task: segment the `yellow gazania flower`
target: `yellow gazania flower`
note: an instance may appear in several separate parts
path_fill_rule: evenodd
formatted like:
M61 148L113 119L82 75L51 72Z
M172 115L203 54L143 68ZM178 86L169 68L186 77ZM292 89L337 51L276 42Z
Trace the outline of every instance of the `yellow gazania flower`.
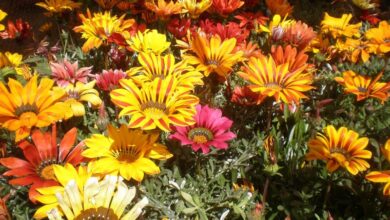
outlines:
M387 161L390 162L390 137L386 142L383 148L381 148L381 151Z
M353 4L361 9L366 10L372 9L377 7L377 4L373 3L371 3L371 0L352 0L352 2Z
M269 22L268 27L263 25L260 25L258 29L257 27L257 32L264 32L272 34L277 34L280 32L282 32L295 23L295 20L291 19L287 19L287 14L285 17L284 15L283 21L279 14L275 14L277 15L274 15L271 21Z
M386 183L383 189L383 194L386 196L390 196L390 170L386 170L384 171L373 171L367 174L365 178L370 181L372 182L381 183Z
M139 130L128 129L126 125L123 125L118 129L110 125L108 127L108 137L100 134L94 134L92 137L85 140L87 148L82 154L86 158L96 159L92 167L92 173L105 174L116 172L125 179L129 180L133 179L139 182L143 180L144 176L144 173L151 175L158 174L161 169L150 159L155 159L162 160L167 159L173 156L164 145L157 143L156 142L159 136L158 132L146 134Z
M180 14L182 11L182 6L181 4L170 0L168 4L165 0L157 0L157 4L155 1L156 0L147 0L145 3L145 7L150 10L152 11L159 17L163 20L170 18L168 17L174 14Z
M288 104L299 104L300 99L307 98L302 92L308 91L314 88L312 85L313 77L311 72L303 73L307 65L302 65L296 68L292 71L289 70L289 62L277 65L272 57L261 56L260 58L250 58L249 62L245 65L239 75L251 83L249 86L252 91L259 94L257 104L260 104L265 98L273 96L277 102L281 101Z
M55 192L55 197L50 202L56 205L47 211L47 216L49 220L62 220L61 214L68 220L85 219L94 219L98 216L102 219L136 219L141 213L144 206L148 204L148 200L146 197L136 203L130 211L125 211L127 206L128 206L135 196L136 191L135 187L128 188L121 177L110 175L108 175L102 180L96 177L90 177L82 182L81 187L78 184L77 180L73 179L70 180L65 183L61 182L61 189L54 191L53 189L41 188L41 191L48 191ZM56 172L56 176L61 175Z
M47 213L52 209L56 207L60 209L58 202L56 198L56 193L63 193L65 190L64 186L70 181L74 180L80 191L82 194L84 191L84 186L89 178L92 176L91 165L92 167L93 162L89 162L87 166L80 166L76 169L73 165L68 163L63 166L57 165L53 165L53 170L56 180L61 184L58 186L54 186L36 189L40 194L36 198L40 203L44 204L42 207L38 208L34 215L34 219L42 219L47 217Z
M36 3L36 5L45 9L50 13L48 14L59 13L60 13L66 10L70 10L71 11L76 8L79 8L81 5L81 3L77 3L72 1L73 0L45 0L44 2L40 2Z
M212 5L212 0L199 0L201 1L193 0L181 0L180 2L182 5L184 10L182 12L189 13L192 19L196 19L205 11Z
M167 42L165 34L161 34L156 30L147 30L143 33L139 31L135 36L133 36L126 40L127 43L131 49L137 52L152 53L158 55L162 53L170 47L170 42Z
M183 59L187 61L188 63L193 65L197 65L197 70L202 72L207 77L209 74L214 72L223 77L226 78L228 74L232 71L232 66L236 64L240 60L243 53L241 51L237 52L233 52L236 45L236 39L232 38L225 40L222 43L220 36L218 35L211 36L208 40L206 36L201 36L200 34L196 33L193 38L190 46L192 51L197 55L184 55Z
M360 22L356 24L349 24L350 21L352 17L352 14L343 14L341 18L331 17L326 11L324 18L321 22L321 31L325 33L330 33L334 39L342 36L349 37L360 37L360 30L359 30L362 24L361 22Z
M345 87L345 92L355 94L357 97L357 101L360 101L370 97L376 98L381 100L382 104L386 101L388 97L388 93L390 89L390 83L378 82L382 75L382 73L377 76L374 80L368 77L361 76L350 70L343 73L343 77L335 77L336 81Z
M134 24L134 19L124 19L125 15L123 15L119 18L116 16L111 16L111 13L107 11L103 13L96 13L92 16L88 8L87 13L87 17L81 14L80 17L83 24L72 29L76 32L82 32L82 38L87 39L82 48L83 52L87 52L94 48L98 48L104 43L105 43L110 36L115 33L124 34L129 31L126 30Z
M157 78L151 82L143 85L142 88L138 88L136 84L130 79L122 79L119 84L124 88L113 90L110 94L112 102L122 109L118 116L123 116L127 115L131 116L128 126L132 128L140 128L144 130L149 130L157 128L167 132L171 130L170 125L183 126L191 125L195 123L193 116L196 114L195 106L199 101L198 97L190 94L191 89L179 85L179 80L175 77L169 74L165 79Z
M0 21L2 21L7 15L7 13L1 10L0 11ZM0 25L0 31L3 31L5 28L5 26L1 24Z
M370 52L368 48L367 43L359 39L346 38L345 44L351 49L348 51L351 51L349 58L353 63L357 63L360 58L364 63L368 61L370 56Z
M180 82L178 83L182 86L193 89L197 85L203 85L203 74L197 71L191 66L189 66L185 60L175 63L175 59L173 54L168 54L164 56L160 55L156 55L152 53L148 54L141 52L138 57L138 60L142 67L134 67L127 71L127 74L140 86L144 83L148 82L152 82L156 77L163 79L169 75L175 76Z
M32 72L31 68L27 65L22 63L23 57L21 54L15 53L6 52L4 54L0 52L0 69L5 67L9 67L14 69L17 74L23 76L25 80L29 80L33 75L36 75L36 71Z
M386 21L381 21L379 24L378 28L373 28L369 29L365 32L365 36L368 40L369 41L368 46L370 47L370 51L371 51L376 54L384 54L390 52L390 24Z
M102 100L100 99L98 91L92 88L95 86L96 81L95 80L85 84L81 82L77 82L75 86L72 84L70 84L64 88L60 87L56 87L55 90L60 90L64 89L65 90L67 95L64 99L64 103L68 104L70 107L71 111L66 112L66 114L65 118L67 119L74 116L81 116L85 115L85 109L83 104L81 103L82 101L91 103L94 107L100 106L102 102Z
M65 92L60 90L55 91L51 89L54 83L52 79L44 78L41 80L39 85L37 85L37 77L35 74L27 83L23 88L21 83L13 79L9 79L8 88L0 81L0 126L16 133L15 143L27 137L33 127L46 127L52 123L64 118L65 112L68 111L67 105L59 101L65 94Z
M333 172L339 168L340 166L348 170L351 174L355 175L359 172L364 171L371 166L363 159L371 159L372 154L369 150L365 150L368 144L368 138L364 137L360 139L358 133L352 130L348 130L346 127L342 127L336 130L334 126L330 125L324 128L325 134L317 133L316 137L309 140L308 145L309 151L305 157L309 160L323 160L327 161L327 168L329 172Z

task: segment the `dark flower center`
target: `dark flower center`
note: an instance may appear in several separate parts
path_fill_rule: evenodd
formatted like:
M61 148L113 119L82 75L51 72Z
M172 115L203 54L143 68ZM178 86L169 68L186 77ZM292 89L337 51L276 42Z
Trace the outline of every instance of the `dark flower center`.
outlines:
M98 208L92 208L85 210L81 211L81 213L73 219L76 220L119 220L119 218L116 214L111 208L100 207Z
M40 113L38 112L38 108L35 103L31 105L29 104L22 105L18 107L15 109L15 113L18 117L24 113L28 112L32 112L36 114Z
M160 119L167 114L167 109L165 104L156 102L148 101L150 102L143 103L141 106L141 110L147 115L151 118L156 120Z
M68 98L72 98L78 100L80 97L79 92L75 90L71 90L67 92L68 94Z
M213 132L208 129L201 127L191 129L188 133L188 138L194 142L198 144L203 144L213 140L214 138Z
M367 92L367 88L361 87L357 87L357 88L359 92L366 93Z
M131 144L124 146L114 146L113 153L114 157L118 159L120 161L133 162L137 160L138 158L142 157L142 152L140 148L135 145Z
M42 161L36 169L36 173L42 178L46 180L56 180L54 173L53 166L53 165L57 164L61 164L55 159L50 159Z

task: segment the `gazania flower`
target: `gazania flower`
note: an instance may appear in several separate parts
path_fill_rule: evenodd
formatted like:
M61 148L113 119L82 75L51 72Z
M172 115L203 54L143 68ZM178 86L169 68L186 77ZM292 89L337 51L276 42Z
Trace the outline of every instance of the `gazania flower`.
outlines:
M181 18L182 19L176 18L174 18L170 20L167 26L167 30L177 38L180 39L184 37L187 33L187 29L188 31L191 25L191 19Z
M23 56L21 54L15 53L6 52L4 53L0 52L0 68L9 67L17 67L21 65L22 63Z
M239 25L240 27L244 27L248 30L252 30L253 29L258 25L265 25L267 20L268 20L268 17L264 16L261 12L251 13L253 12L241 12L237 15L233 17L237 19L240 21Z
M234 11L241 7L243 4L244 6L244 1L238 0L213 0L212 7L210 8L212 12L214 12L224 17L226 17Z
M243 54L241 60L244 61L251 59L249 58L252 57L258 57L262 56L262 53L260 49L259 50L258 45L257 43L253 43L250 41L247 42L245 41L240 44L239 44L235 47L234 52L237 52L242 51Z
M157 4L155 1L156 0L145 1L145 7L151 11L152 11L159 17L163 20L165 20L169 18L169 16L176 14L178 14L182 12L182 5L178 2L175 3L174 1L170 0L169 1L169 3L168 3L164 0L157 0Z
M167 42L165 34L161 34L156 30L147 30L144 32L139 32L134 36L131 37L126 41L130 48L133 50L137 52L141 52L159 54L163 53L164 51L170 47L170 42Z
M367 10L376 8L378 5L375 3L371 3L371 0L352 0L352 3L356 6L363 10Z
M126 32L126 29L131 27L135 21L131 19L124 20L125 15L123 15L119 18L116 16L111 16L111 12L96 13L92 16L89 10L87 10L87 17L81 14L80 15L83 24L72 29L76 32L82 33L82 38L88 40L84 44L82 48L83 52L87 52L94 48L99 48L103 43L107 43L107 39L113 34L116 33L123 34L123 32Z
M377 13L370 13L369 11L365 10L363 11L362 12L362 13L360 17L361 20L369 22L371 25L376 26L380 21L381 23L381 19L379 18Z
M83 191L78 187L75 180L70 180L63 186L66 190L55 194L55 201L58 202L59 206L49 210L47 215L49 220L62 220L61 214L70 220L77 219L92 219L96 218L105 219L137 219L141 213L144 206L148 205L148 199L145 197L134 205L129 211L125 211L127 206L128 206L135 196L136 191L135 187L128 188L121 177L111 175L107 175L104 179L99 181L98 177L91 177L82 185Z
M285 16L289 14L291 15L293 10L293 6L287 1L289 0L265 0L267 7L272 13L273 15L278 14L281 16Z
M190 16L192 19L196 19L212 5L212 0L199 0L201 1L193 0L181 0L180 3L182 4L183 8L183 12L186 13L190 14Z
M244 86L242 87L238 87L234 88L232 96L231 101L240 105L247 106L256 105L258 98L259 95L251 90L248 86Z
M175 63L175 59L173 54L168 54L164 56L144 53L141 52L138 57L138 61L141 65L141 67L136 67L131 69L127 71L128 75L141 87L145 83L152 82L155 78L159 78L163 79L169 75L176 77L179 81L179 86L183 86L192 90L197 85L203 85L203 80L202 82L203 75L185 62L185 60Z
M390 89L390 83L378 82L382 75L382 73L378 75L375 79L373 79L359 75L354 72L350 70L343 73L343 77L335 77L336 81L345 87L345 92L355 94L357 97L357 101L360 101L370 97L376 98L381 100L382 104L386 101L388 97L388 93Z
M206 105L206 106L197 105L196 108L197 113L194 117L195 121L195 125L183 127L177 126L174 127L175 133L170 136L171 139L176 139L180 141L182 145L190 145L194 151L202 150L202 153L206 154L210 151L210 147L212 146L218 149L227 149L228 145L226 142L236 137L236 135L228 130L231 128L233 122L227 118L222 116L222 112L220 109L216 109L210 108Z
M338 38L342 36L349 37L360 37L360 32L359 30L362 24L361 22L360 22L356 24L349 24L350 21L352 17L352 14L343 14L341 18L332 17L327 13L326 12L324 18L321 22L321 31L325 33L330 33L333 38Z
M168 159L173 156L164 145L156 143L159 136L158 132L146 134L139 130L134 130L128 129L126 125L122 125L119 130L109 124L108 129L108 137L100 134L94 134L92 137L85 140L87 148L82 155L88 158L95 159L91 172L99 174L105 174L114 172L118 172L120 176L127 180L133 179L139 182L143 180L144 176L144 173L151 175L158 174L160 171L159 167L150 159L156 159L161 160Z
M102 9L106 10L110 10L116 5L123 0L95 0L95 1Z
M296 48L294 48L289 45L284 48L280 45L276 47L272 46L271 50L271 54L276 64L277 65L288 64L288 70L292 72L299 69L303 68L304 70L308 70L311 66L310 67L307 63L308 57L302 50L298 53Z
M87 76L91 73L92 69L92 66L88 67L79 68L78 65L78 61L71 63L69 61L65 60L64 61L57 63L53 63L55 62L50 63L50 67L52 72L52 76L53 78L59 86L64 87L68 86L70 84L74 84L77 82L87 83Z
M228 22L227 24L223 24L219 22L217 23L212 22L208 19L201 21L199 26L203 32L207 34L208 38L214 35L219 35L222 41L226 40L230 38L235 38L237 44L240 44L245 41L248 37L250 33L247 29L244 29L240 27L238 23L232 22Z
M243 71L239 72L239 75L250 82L249 88L260 95L256 104L260 104L265 98L273 96L277 102L281 101L288 104L299 104L300 99L307 98L302 92L306 92L314 88L311 85L313 78L312 73L303 73L306 67L306 65L298 67L293 71L289 71L290 63L285 63L277 65L272 57L261 56L260 58L251 58L247 64L242 69Z
M81 5L81 3L77 3L72 1L73 0L45 0L44 2L40 2L36 3L36 5L43 8L47 10L49 15L51 15L55 13L62 13L62 12L67 10L72 11L72 10L80 7Z
M85 115L85 110L84 105L80 102L86 102L90 103L93 107L95 107L99 106L102 102L100 98L97 90L93 89L94 86L96 81L91 81L90 83L84 84L80 82L78 82L74 85L75 84L70 84L67 86L63 88L55 88L58 90L65 90L67 95L64 98L64 103L68 105L70 105L69 106L71 110L66 112L65 114L65 118L67 119L74 116L81 116Z
M368 61L370 56L370 50L366 42L359 39L347 38L345 42L349 55L348 57L351 62L356 63L360 60L362 60L364 63Z
M0 23L7 15L7 13L1 10L0 11ZM5 26L1 24L0 25L0 31L3 31L5 28Z
M381 151L384 156L386 160L390 162L390 137L386 142L384 146L384 147L381 148Z
M390 52L390 24L386 21L381 21L379 24L378 28L373 28L369 29L365 32L365 36L368 40L369 41L368 46L370 47L370 51L371 51L376 54L384 54Z
M295 22L295 20L287 19L287 16L285 16L282 21L281 15L275 14L272 19L267 26L260 24L258 28L257 29L258 32L262 32L269 33L272 40L276 42L282 40L287 29L292 26Z
M96 86L104 91L110 91L119 87L119 81L124 78L126 77L126 73L121 70L115 70L109 69L111 70L103 70L103 72L101 74L97 74L96 77Z
M168 75L165 79L156 78L150 83L145 84L140 89L131 79L122 79L119 84L124 88L111 91L110 96L113 103L122 109L118 116L123 116L127 115L131 116L128 126L132 128L140 128L143 130L149 130L157 128L167 132L171 130L170 125L186 126L195 123L193 117L196 113L195 106L199 102L199 98L189 93L191 89L180 86L178 79L172 75Z
M368 138L364 137L360 139L358 133L352 130L348 130L346 127L342 127L336 130L334 126L330 125L324 128L325 134L317 133L316 137L309 140L308 145L309 151L305 157L309 160L325 160L327 163L327 168L329 172L333 172L339 168L340 166L348 170L351 174L355 175L359 172L364 171L371 166L363 159L370 159L372 155L370 151L365 149L368 144Z
M39 193L35 190L41 187L57 185L56 178L53 172L53 165L56 164L70 163L74 165L80 164L83 160L81 154L83 143L80 143L74 147L74 144L77 136L77 132L76 128L69 130L64 136L59 145L57 145L56 137L56 129L54 124L51 134L50 132L43 133L37 129L31 134L33 142L23 141L18 145L22 150L24 155L27 160L23 160L15 157L1 158L0 163L1 164L11 170L5 172L3 175L8 176L14 176L15 178L9 181L10 184L15 185L31 185L29 192L29 199L34 202L36 202L36 197Z
M367 174L365 178L370 181L372 182L381 183L386 183L383 189L383 194L386 196L390 196L390 170L386 170L384 171L373 171Z
M316 34L311 27L310 27L306 24L300 21L299 21L286 28L283 38L283 41L291 45L296 47L300 50L301 50L305 49L316 36Z
M2 32L0 32L0 37L4 39L13 39L22 40L26 39L31 36L31 29L32 29L29 23L21 19L17 19L16 22L10 21L9 19L7 26L7 28Z
M39 86L37 83L37 77L35 74L24 87L19 82L10 78L8 84L9 89L2 83L0 83L0 100L2 100L0 104L0 123L2 127L15 132L15 143L25 138L30 134L30 130L34 127L46 127L52 123L64 118L65 112L69 110L65 104L59 101L65 94L63 90L57 91L50 90L55 82L46 78L41 79Z
M236 45L236 39L234 38L229 39L222 41L219 35L211 36L209 40L205 37L195 32L191 45L191 49L197 56L189 55L185 55L184 58L188 63L193 65L197 65L197 70L202 71L206 77L210 74L214 72L221 76L225 78L232 70L232 66L238 62L242 55L242 52L232 53Z
M79 165L77 169L71 163L61 164L60 165L56 164L52 165L53 174L58 184L54 186L47 186L42 188L38 188L37 190L39 194L35 197L37 201L45 205L37 209L34 215L34 219L42 219L47 218L48 214L53 208L57 208L61 210L60 206L57 200L56 195L58 193L62 193L66 191L65 187L68 182L72 180L75 181L76 185L82 194L84 191L84 186L89 178L92 177L92 173L91 169L93 162L88 162L88 165L86 166ZM96 178L99 179L98 175Z

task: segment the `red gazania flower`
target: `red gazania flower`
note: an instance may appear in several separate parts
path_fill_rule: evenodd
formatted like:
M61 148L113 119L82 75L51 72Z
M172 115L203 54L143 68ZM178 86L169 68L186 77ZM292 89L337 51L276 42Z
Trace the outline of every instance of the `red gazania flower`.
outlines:
M226 24L223 24L219 22L218 23L214 23L214 22L208 19L200 21L199 26L207 36L219 35L222 41L223 40L232 38L236 38L236 43L239 44L246 40L250 33L247 29L241 28L238 24L234 22L230 22Z
M251 90L248 86L245 86L241 87L235 87L233 91L233 95L232 96L231 101L240 105L247 106L256 105L259 95Z
M8 21L7 29L2 32L0 32L0 37L4 39L15 39L22 40L28 38L30 35L31 37L31 29L32 29L29 23L27 22L25 22L21 19L17 19L15 23L12 21Z
M265 25L269 18L265 16L260 12L255 13L249 12L242 12L237 15L234 18L238 19L240 21L239 25L240 27L244 27L249 30L251 30L255 28L256 26L261 25Z
M102 70L104 71L100 74L96 75L96 86L104 91L110 91L119 87L119 81L124 78L126 77L126 73L121 70L115 70L109 69L111 70Z
M70 84L74 84L77 82L87 83L87 78L89 74L90 74L92 70L92 66L88 67L79 68L78 63L78 61L71 63L69 61L65 60L64 61L57 63L53 63L55 62L50 63L50 67L52 72L52 76L53 78L59 86L64 87L65 87Z
M224 17L226 17L234 11L243 6L244 5L244 1L238 0L213 0L212 6L210 9L210 11L214 12Z
M206 106L197 105L196 108L197 113L194 117L195 121L196 121L194 125L185 127L173 126L176 132L169 137L172 139L176 139L180 141L182 145L190 145L195 152L201 149L204 154L206 154L210 151L210 147L213 146L219 149L227 149L228 145L226 142L236 137L235 133L228 131L231 127L233 122L226 117L222 117L222 112L220 109L216 109L210 108L206 105Z
M377 25L381 20L382 19L378 18L378 14L370 14L369 10L362 10L362 15L361 13L360 19L364 21L368 21L371 25Z
M187 18L180 19L178 18L175 18L171 19L167 26L168 31L172 34L177 38L180 39L184 37L189 29L191 25L191 19Z
M316 38L316 34L311 27L310 27L306 24L300 21L299 21L286 28L284 35L283 33L283 41L293 46L299 48L297 49L302 50L307 47L314 38Z
M36 202L36 196L40 194L35 190L38 188L58 185L53 170L53 165L60 164L70 163L76 166L82 162L84 158L81 156L83 141L73 148L73 146L76 140L77 132L76 128L69 130L64 136L61 142L57 146L56 137L56 126L53 124L52 133L48 132L44 133L37 129L31 135L33 143L23 140L19 145L23 152L25 160L13 157L4 158L0 159L0 164L10 169L3 174L5 176L11 176L16 177L8 182L13 185L23 185L21 186L31 185L29 192L29 199L34 202Z

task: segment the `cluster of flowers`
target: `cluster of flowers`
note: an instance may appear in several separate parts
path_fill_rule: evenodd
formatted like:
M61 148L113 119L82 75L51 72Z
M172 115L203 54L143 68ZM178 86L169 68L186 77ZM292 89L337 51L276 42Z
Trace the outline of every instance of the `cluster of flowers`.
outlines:
M242 8L257 5L257 1L226 0L139 1L131 4L126 1L95 0L105 12L80 14L81 24L73 28L85 41L82 47L84 54L98 49L103 52L105 69L99 74L92 74L93 67L79 67L78 62L52 60L50 65L52 78L41 77L23 62L22 54L0 53L0 69L12 68L27 81L25 85L10 77L7 84L0 82L0 127L15 133L15 142L23 152L25 159L10 157L0 159L0 164L10 169L2 175L15 177L8 183L18 185L30 185L29 196L31 201L45 204L35 214L35 218L61 219L62 215L70 219L82 219L97 216L135 219L149 200L143 198L129 211L123 212L135 195L135 189L123 183L123 179L141 182L145 173L151 175L160 173L160 169L152 160L166 160L173 156L164 145L158 142L161 132L171 132L169 138L178 140L183 145L191 146L193 150L207 154L212 146L218 149L228 149L228 142L237 136L230 130L233 122L222 115L222 110L203 105L195 89L207 86L207 82L215 78L211 83L225 83L230 88L233 72L243 84L237 83L231 95L231 101L243 106L264 104L265 100L271 98L282 107L287 106L291 109L299 107L303 99L308 99L305 93L314 89L315 66L308 63L310 53L322 53L329 60L338 57L355 62L368 62L370 55L385 56L390 50L390 25L385 20L361 34L361 23L349 24L352 15L346 13L339 18L325 14L318 33L306 24L288 17L294 8L286 0L266 1L267 8L273 14L272 20L260 13L240 11L234 16L228 16ZM365 149L369 138L360 138L358 133L343 127L337 129L329 124L325 129L325 134L319 134L308 142L307 160L325 160L330 173L342 167L354 175L369 168L366 159L372 158L371 152ZM86 114L86 107L106 111L101 96L95 86L103 93L109 94L110 100L120 111L117 116L128 121L118 128L113 125L107 125L108 135L94 134L75 145L77 134L76 128L67 131L58 145L56 124ZM345 87L345 92L355 94L358 101L371 97L386 102L389 96L390 83L380 82L382 72L374 79L357 74L350 70L343 73L343 77L335 77L336 81ZM67 0L46 0L37 4L47 10L49 16L79 9L82 4ZM385 188L385 194L390 195L390 171L368 173L367 179L379 182L388 182ZM134 19L127 19L125 14L119 17L107 10L115 7L121 10L130 10L132 15L139 15L146 23L142 24ZM165 25L170 34L163 34L156 29L147 29L152 22ZM204 13L214 14L229 21L224 24L215 20L201 18ZM123 63L129 63L131 57L137 57L128 70L110 69ZM266 44L262 45L250 40L251 36L267 38ZM10 31L0 24L0 31L9 35ZM383 153L390 156L389 140ZM51 127L51 132L43 132L37 128ZM54 46L45 52L57 53L58 49ZM0 11L0 21L7 15ZM175 38L176 45L171 44Z

